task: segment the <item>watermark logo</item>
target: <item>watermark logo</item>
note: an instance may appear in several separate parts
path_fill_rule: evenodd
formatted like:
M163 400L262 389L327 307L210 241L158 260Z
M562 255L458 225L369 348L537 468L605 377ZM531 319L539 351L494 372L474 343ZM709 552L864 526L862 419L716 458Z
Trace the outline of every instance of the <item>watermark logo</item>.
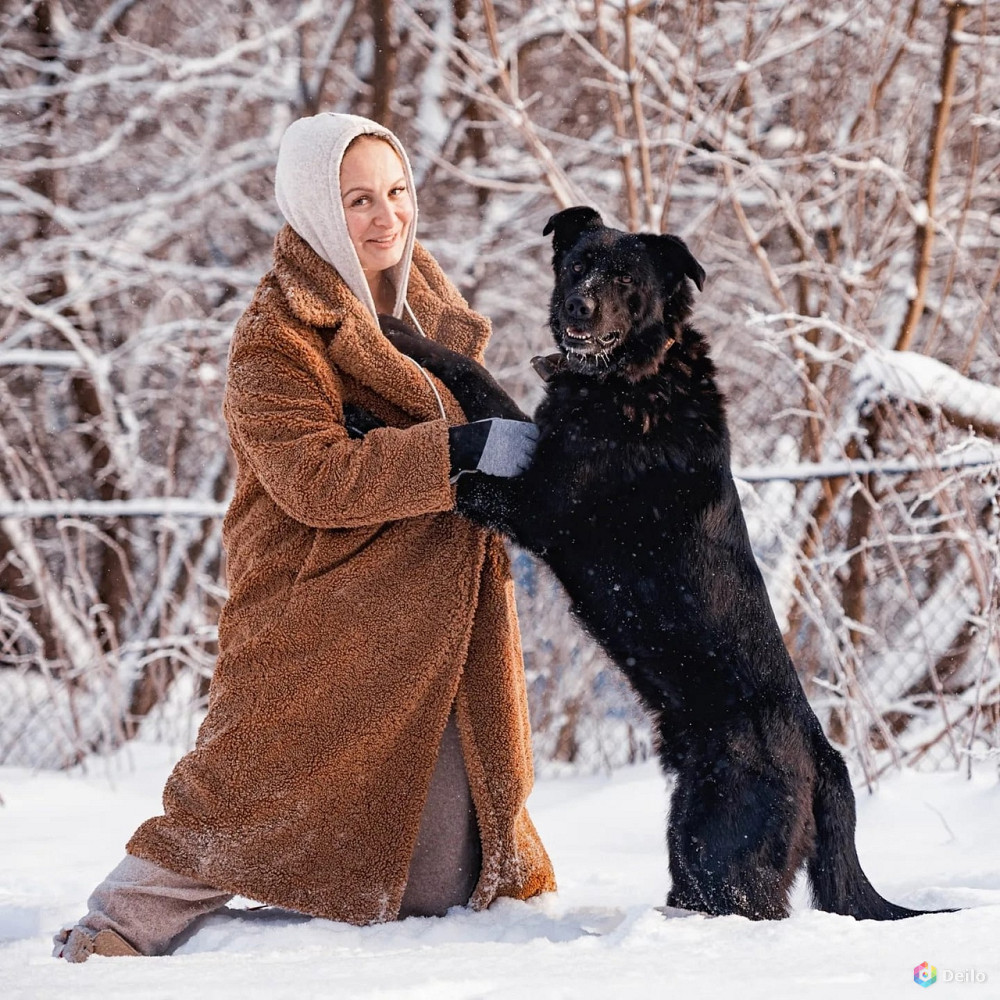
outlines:
M974 969L961 970L947 969L941 969L940 982L947 983L980 984L986 983L989 977L985 972ZM928 987L939 981L938 968L925 961L913 969L913 977L916 984L923 987Z

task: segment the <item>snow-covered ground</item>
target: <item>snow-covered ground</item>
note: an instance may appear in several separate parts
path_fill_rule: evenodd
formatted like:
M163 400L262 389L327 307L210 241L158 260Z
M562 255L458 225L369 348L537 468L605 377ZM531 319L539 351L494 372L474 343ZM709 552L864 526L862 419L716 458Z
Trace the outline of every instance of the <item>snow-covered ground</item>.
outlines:
M89 891L120 858L123 844L137 823L159 810L159 794L176 752L160 744L136 744L111 761L91 761L85 771L61 774L0 767L0 999L151 1000L158 998L426 998L434 1000L477 998L736 998L916 998L913 968L926 960L938 970L933 995L1000 998L1000 793L995 766L982 765L971 781L954 774L903 774L886 777L875 795L859 791L859 850L868 875L886 897L917 908L960 906L963 911L892 923L860 922L807 909L802 892L794 916L783 922L755 923L740 918L666 917L660 912L667 884L663 831L667 792L653 763L603 776L539 780L531 802L532 813L555 863L560 892L526 903L502 900L485 913L454 911L447 916L358 929L271 909L229 910L210 917L169 957L153 959L94 959L77 967L49 958L52 931L80 915ZM987 975L986 982L948 981L949 974Z

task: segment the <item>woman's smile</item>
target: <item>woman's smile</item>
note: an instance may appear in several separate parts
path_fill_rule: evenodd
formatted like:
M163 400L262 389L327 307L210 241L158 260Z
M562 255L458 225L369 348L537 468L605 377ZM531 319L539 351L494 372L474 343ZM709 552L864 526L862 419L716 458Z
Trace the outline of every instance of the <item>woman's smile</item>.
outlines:
M379 249L391 248L398 240L402 234L398 232L389 235L374 237L369 237L366 242L373 245Z

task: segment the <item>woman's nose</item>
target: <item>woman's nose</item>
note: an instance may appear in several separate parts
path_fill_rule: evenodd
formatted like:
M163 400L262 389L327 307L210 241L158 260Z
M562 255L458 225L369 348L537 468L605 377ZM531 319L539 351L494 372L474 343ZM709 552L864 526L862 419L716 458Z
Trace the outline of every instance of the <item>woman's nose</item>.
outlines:
M393 213L392 208L388 200L380 200L375 203L375 208L372 219L373 224L382 228L391 228L393 224Z

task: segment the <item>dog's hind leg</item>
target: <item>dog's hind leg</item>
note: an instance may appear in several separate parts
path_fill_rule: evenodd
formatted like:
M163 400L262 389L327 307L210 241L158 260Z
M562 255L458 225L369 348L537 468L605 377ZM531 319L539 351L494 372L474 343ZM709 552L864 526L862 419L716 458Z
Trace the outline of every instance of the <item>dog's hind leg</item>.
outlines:
M724 756L679 771L672 799L668 833L669 864L672 884L667 900L669 905L719 915L737 914L753 919L780 919L788 915L788 893L805 853L805 836L789 835L802 824L797 821L794 786L781 780L777 774L768 770L752 772Z

